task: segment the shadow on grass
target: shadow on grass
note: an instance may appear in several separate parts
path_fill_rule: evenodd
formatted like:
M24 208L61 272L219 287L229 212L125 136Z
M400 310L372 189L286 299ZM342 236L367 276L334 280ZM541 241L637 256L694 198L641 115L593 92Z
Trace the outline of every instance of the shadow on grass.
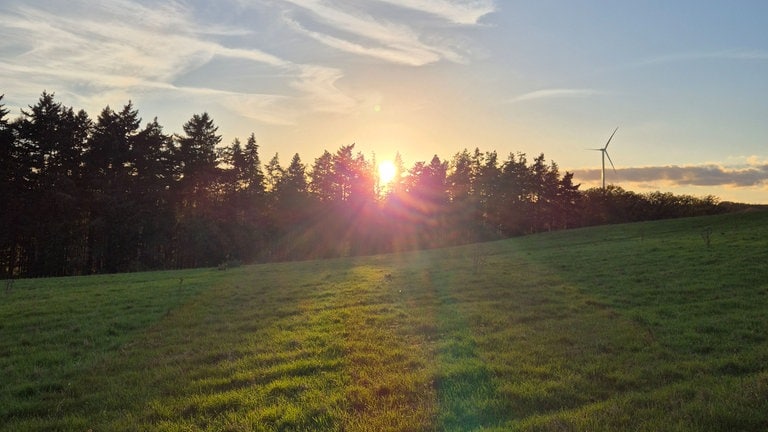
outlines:
M459 308L453 292L456 288L454 282L447 279L455 276L454 273L429 269L422 274L424 290L435 294L437 312L436 320L438 335L436 358L438 364L433 383L437 394L439 411L435 429L446 431L466 431L498 426L504 422L509 414L502 412L499 402L500 398L491 371L486 363L481 359L472 329L463 312Z

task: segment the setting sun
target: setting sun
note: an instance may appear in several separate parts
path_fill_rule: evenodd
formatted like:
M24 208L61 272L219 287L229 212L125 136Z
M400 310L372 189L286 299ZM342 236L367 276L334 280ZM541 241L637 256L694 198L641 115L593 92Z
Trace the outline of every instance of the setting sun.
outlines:
M387 185L393 180L397 173L397 170L394 164L390 161L381 161L378 166L379 180L382 185Z

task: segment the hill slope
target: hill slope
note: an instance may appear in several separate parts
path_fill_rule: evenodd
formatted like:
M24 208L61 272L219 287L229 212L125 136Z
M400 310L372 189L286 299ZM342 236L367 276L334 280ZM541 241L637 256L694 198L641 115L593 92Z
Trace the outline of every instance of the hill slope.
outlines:
M205 270L18 281L2 294L0 305L0 430L474 430L765 430L768 426L768 212L749 212L731 215L583 229L449 249L350 259L250 266L221 271Z

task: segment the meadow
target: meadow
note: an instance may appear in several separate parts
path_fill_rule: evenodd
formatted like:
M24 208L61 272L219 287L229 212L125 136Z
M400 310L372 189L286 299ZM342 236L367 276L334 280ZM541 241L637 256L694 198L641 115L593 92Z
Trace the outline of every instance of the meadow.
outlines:
M356 258L244 266L225 270L209 269L15 281L0 294L0 430L149 431L545 431L598 430L673 431L767 430L768 418L768 212L754 211L718 216L608 226L539 234L503 241L434 250Z

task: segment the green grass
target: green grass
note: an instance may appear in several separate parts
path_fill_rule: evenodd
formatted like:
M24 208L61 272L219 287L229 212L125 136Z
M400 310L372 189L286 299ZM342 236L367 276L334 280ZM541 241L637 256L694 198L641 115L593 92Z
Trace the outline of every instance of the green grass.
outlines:
M212 269L57 279L21 280L0 295L0 430L314 431L617 430L767 430L768 421L768 212L750 212L721 216L602 227L544 234L480 245L375 257L249 266L220 271ZM701 235L711 231L709 247Z

